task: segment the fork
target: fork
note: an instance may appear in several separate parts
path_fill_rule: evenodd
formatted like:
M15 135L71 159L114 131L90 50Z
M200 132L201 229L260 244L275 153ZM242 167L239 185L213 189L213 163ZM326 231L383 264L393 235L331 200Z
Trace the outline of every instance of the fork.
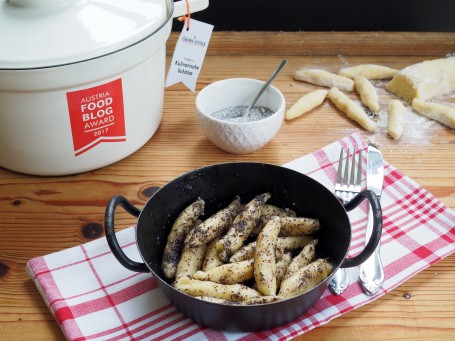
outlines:
M355 148L352 156L351 165L350 164L350 150L348 149L345 161L344 172L343 171L343 149L341 149L334 192L337 198L344 204L350 201L354 196L360 192L361 188L362 164L362 152L360 149L356 168L356 160L355 156L357 152ZM335 273L329 285L329 288L332 293L336 295L343 293L350 283L347 268L339 268ZM351 171L349 172L349 167L351 167ZM355 171L357 167L357 175Z

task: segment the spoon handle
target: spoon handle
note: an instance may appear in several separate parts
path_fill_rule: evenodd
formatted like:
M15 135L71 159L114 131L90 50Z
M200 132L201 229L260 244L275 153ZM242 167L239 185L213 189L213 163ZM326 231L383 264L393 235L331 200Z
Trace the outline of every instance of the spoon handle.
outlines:
M254 106L264 91L268 86L281 71L285 66L287 64L287 60L285 59L281 61L281 62L274 72L273 72L269 78L264 84L260 91L255 98L252 103L248 108L248 113L250 109L250 108Z

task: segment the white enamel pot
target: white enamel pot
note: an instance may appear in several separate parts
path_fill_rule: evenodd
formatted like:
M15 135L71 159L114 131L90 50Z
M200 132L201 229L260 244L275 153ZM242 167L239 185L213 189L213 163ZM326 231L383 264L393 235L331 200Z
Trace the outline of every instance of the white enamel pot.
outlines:
M141 148L153 135L161 122L163 105L166 57L166 43L172 27L172 18L186 14L187 8L184 0L175 3L171 0L108 0L9 0L1 4L0 21L0 166L14 171L36 175L62 175L78 173L96 169L117 162ZM188 0L191 12L202 10L208 6L208 0Z

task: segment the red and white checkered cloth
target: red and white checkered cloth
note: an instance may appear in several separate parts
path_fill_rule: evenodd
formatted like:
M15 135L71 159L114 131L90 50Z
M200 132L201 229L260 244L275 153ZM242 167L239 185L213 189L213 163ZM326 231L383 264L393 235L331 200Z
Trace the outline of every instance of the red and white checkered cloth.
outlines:
M373 300L387 293L417 273L455 251L455 213L408 177L386 162L383 194L381 200L384 224L381 253L386 277L382 290L374 297L366 296L357 282L351 284L341 296L335 296L326 291L314 307L298 319L278 328L258 333L237 333L217 331L197 325L176 310L169 302L159 288L155 279L149 274L130 272L117 262L103 238L75 247L28 261L27 270L68 340L274 340L289 340ZM359 148L365 150L362 157L366 158L367 145L360 135L354 134L289 163L285 166L309 175L333 191L340 148ZM367 220L367 204L349 213L353 229L353 238L350 252L354 255L364 247L364 232ZM134 226L117 233L119 242L128 256L134 260L141 261L136 247ZM359 269L350 269L353 282Z

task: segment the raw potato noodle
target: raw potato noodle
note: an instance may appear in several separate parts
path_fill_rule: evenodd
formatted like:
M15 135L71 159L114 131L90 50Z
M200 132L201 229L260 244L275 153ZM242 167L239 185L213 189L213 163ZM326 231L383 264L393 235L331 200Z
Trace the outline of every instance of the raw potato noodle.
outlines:
M176 219L171 229L163 254L162 268L166 277L170 279L174 278L181 255L181 252L183 248L183 244L188 233L192 229L200 215L203 215L205 202L200 198L199 198L183 210Z
M187 278L189 277L183 277L174 283L174 288L192 296L207 296L232 301L243 301L247 299L262 296L259 292L244 285L240 284L231 284L229 285L216 283L209 281L203 281Z
M349 98L337 88L333 86L329 91L328 97L333 103L351 119L355 121L367 130L373 132L376 130L376 126L375 122L370 119L362 108Z
M377 112L379 109L379 99L375 89L368 79L362 76L356 76L354 80L356 90L359 94L362 102L373 112Z
M335 87L339 88L341 90L350 92L354 91L354 83L352 79L335 74L321 69L302 69L295 72L294 77L295 80L302 81L313 84L330 88Z
M405 107L401 101L396 99L392 99L389 103L388 121L387 132L392 138L396 140L400 138L402 134L403 130L404 115L406 111Z
M194 279L211 281L223 284L231 284L240 283L248 280L253 278L254 259L248 259L250 260L239 261L241 262L230 263L224 264L206 271L198 271L194 273L193 277Z
M280 290L279 295L287 298L296 296L301 294L318 285L329 275L333 268L333 266L329 263L327 259L319 259L300 269L296 272L282 281Z
M206 252L207 244L203 244L195 247L189 247L188 242L195 230L194 227L188 234L185 240L184 247L182 252L181 257L176 270L175 278L178 279L185 276L191 277L199 270L201 269Z
M254 276L258 291L263 295L267 296L272 295L276 295L277 288L276 275L276 271L275 250L276 248L278 235L281 227L281 218L275 216L270 219L257 238L255 255L254 260Z
M271 197L270 193L264 193L253 198L237 216L225 235L220 239L216 245L219 255L222 260L227 261L232 254L242 247L245 241L251 233L253 229L256 225L260 217L262 209L266 202Z
M412 102L412 108L419 113L429 118L437 121L455 130L455 109L451 107L444 105L436 103L428 102L415 98Z
M362 64L354 66L343 68L339 71L339 75L353 79L358 76L362 76L366 78L371 80L380 79L386 79L394 77L399 71L399 70L391 68L384 66L373 64Z
M240 197L237 196L226 208L217 212L203 222L203 223L196 227L195 231L190 240L189 245L193 247L210 242L213 239L225 232L229 227L231 223L238 213L240 208Z
M447 58L429 60L408 66L395 75L393 79L386 85L386 89L395 94L409 101L418 98L424 101L436 96L445 94L455 90L455 57L449 57Z
M313 109L323 103L328 94L328 90L319 89L314 91L313 91L306 94L297 101L286 111L285 118L288 120L290 120L300 116L307 112L311 111Z

